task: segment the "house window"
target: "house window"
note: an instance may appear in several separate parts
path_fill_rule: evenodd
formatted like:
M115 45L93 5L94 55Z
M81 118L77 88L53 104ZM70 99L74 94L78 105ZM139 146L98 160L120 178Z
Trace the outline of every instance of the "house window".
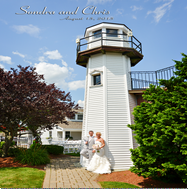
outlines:
M77 116L78 121L79 120L83 120L83 115L81 114Z
M114 29L106 29L107 37L117 37L118 33L118 30Z
M101 35L102 31L103 30L98 30L94 32L94 39L99 38L100 38L102 34Z
M71 120L75 120L75 114L71 119Z
M49 131L49 137L52 138L52 131Z
M96 85L100 85L101 83L101 75L99 73L98 75L94 75L93 78L93 84Z
M70 138L70 131L66 131L65 134L65 136L66 138Z

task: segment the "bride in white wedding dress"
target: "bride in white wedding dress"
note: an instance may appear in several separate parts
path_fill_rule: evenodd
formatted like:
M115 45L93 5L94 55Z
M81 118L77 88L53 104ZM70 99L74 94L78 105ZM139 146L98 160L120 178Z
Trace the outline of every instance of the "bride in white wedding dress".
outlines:
M104 141L101 137L101 133L99 132L97 132L96 135L97 138L95 142L95 146L93 146L98 148L94 150L93 149L93 153L95 153L90 162L88 166L87 165L87 170L96 173L102 174L111 173L110 165L111 167L111 165L107 158L104 154L104 150L103 147L105 146L105 142Z

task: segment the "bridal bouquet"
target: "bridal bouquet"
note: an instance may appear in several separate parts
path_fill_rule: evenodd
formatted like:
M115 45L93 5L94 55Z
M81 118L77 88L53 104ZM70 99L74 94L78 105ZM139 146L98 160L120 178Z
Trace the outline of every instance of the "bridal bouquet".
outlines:
M98 151L96 152L100 152L99 149L99 145L95 144L91 147L96 150Z

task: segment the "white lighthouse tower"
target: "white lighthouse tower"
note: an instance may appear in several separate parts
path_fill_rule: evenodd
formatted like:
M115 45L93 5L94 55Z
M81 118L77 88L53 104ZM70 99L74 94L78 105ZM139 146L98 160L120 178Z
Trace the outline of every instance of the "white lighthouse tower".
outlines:
M83 39L77 39L77 64L87 68L86 74L85 91L85 102L83 120L82 136L87 136L90 129L96 132L101 132L106 144L105 149L105 154L109 160L112 166L111 169L129 169L132 165L130 149L133 148L133 137L132 130L126 126L131 123L131 111L130 113L131 99L129 93L131 89L131 80L129 74L131 66L135 66L143 57L141 43L132 35L132 31L124 24L108 23L102 23L86 28L85 35ZM81 162L82 166L85 166L86 160L81 157Z

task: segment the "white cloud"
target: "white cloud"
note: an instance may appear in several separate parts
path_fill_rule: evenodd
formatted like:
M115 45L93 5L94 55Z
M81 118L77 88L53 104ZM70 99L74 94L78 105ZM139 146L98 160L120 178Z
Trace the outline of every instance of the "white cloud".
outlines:
M63 65L67 67L68 65L63 59L62 61L62 65Z
M168 0L155 0L154 4L155 3L158 3L162 1L170 1Z
M76 81L73 81L68 83L69 90L76 90L80 88L85 88L85 80L80 80Z
M93 4L91 3L96 4L102 4L113 1L111 0L87 0L87 4Z
M84 107L84 101L80 100L78 100L77 105L78 103L80 107Z
M53 51L47 51L43 54L45 55L50 59L56 60L55 59L57 60L62 58L62 55L57 51L59 50L55 50Z
M72 73L74 70L74 69L70 67L69 68L69 69Z
M134 6L129 7L132 8L132 11L142 10L144 8L140 7L142 6L138 7L134 5Z
M147 15L152 14L154 14L154 18L155 22L157 22L158 23L165 14L167 11L168 9L169 11L171 7L174 0L168 0L168 2L163 4L163 5L158 7L153 11L149 11L148 10Z
M7 25L8 25L8 22L6 20L2 19L0 19L1 22Z
M67 67L68 65L62 58L62 56L59 52L58 50L53 50L55 51L49 51L43 52L43 55L45 56L41 56L37 59L41 62L44 62L48 60L46 59L57 60L61 60L63 66Z
M46 82L49 84L55 83L56 86L65 90L66 89L68 88L70 90L76 90L80 88L85 88L85 83L84 79L82 82L81 80L68 82L66 80L71 74L70 68L64 66L60 66L56 64L53 64L45 62L41 62L39 63L35 63L34 67L36 67L36 71L40 74L43 74Z
M44 62L45 61L45 57L43 56L41 56L37 59L41 62Z
M39 63L35 63L34 66L36 67L36 71L40 74L43 74L46 82L49 83L55 83L56 86L64 90L76 90L80 88L85 88L85 81L83 80L73 81L74 76L74 70L71 66L70 68L67 63L62 59L62 55L60 54L58 50L48 51L44 51L44 49L40 49L40 50L42 54L38 59L40 61ZM48 62L49 58L51 60L61 61L61 64L53 64Z
M31 24L27 25L14 25L13 27L19 34L24 33L26 33L32 36L37 37L38 37L38 36L40 32L40 28L38 28L38 27Z
M24 60L24 62L29 63L31 66L32 64L32 62L27 60Z
M62 67L56 64L53 64L44 62L37 63L35 63L36 70L39 74L43 74L46 81L47 82L50 84L55 83L56 85L57 86L61 88L67 88L68 84L65 81L65 79L69 76L69 72L67 67L62 66Z
M39 50L39 53L43 53L49 49L45 46L43 48L42 46Z
M9 70L5 69L5 66L1 64L0 63L0 68L4 69L4 71L8 71Z
M4 65L0 64L0 68L4 68L3 69L5 68Z
M11 59L11 57L7 56L0 55L0 62L3 62L8 64L12 64Z
M124 10L125 9L118 9L116 10L118 14L123 14Z
M133 19L137 19L137 18L134 14L132 17Z
M25 55L22 54L16 51L16 52L13 51L12 53L19 56L23 58L25 58Z

